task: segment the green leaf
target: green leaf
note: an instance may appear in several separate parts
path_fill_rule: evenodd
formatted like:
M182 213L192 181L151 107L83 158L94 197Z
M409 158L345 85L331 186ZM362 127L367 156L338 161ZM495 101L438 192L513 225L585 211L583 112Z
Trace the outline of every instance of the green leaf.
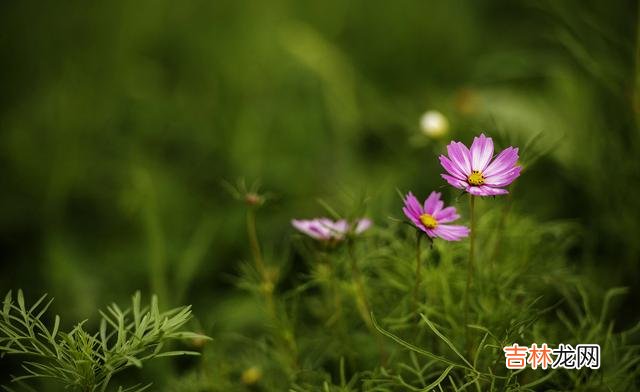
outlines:
M18 304L20 309L23 313L27 313L26 310L24 296L23 292L20 288L18 291L17 298Z
M140 291L137 291L132 298L132 308L134 320L135 325L138 326L140 323L141 318L140 314L141 310L140 309L141 295Z
M450 347L458 357L462 359L469 368L474 368L471 364L456 348L451 341L444 336L428 319L425 315L421 313L420 316L425 321L432 331Z
M449 373L455 366L451 365L450 364L444 371L435 381L427 386L422 390L426 391L430 391L441 384L444 379L446 378Z
M3 302L3 315L6 321L8 322L8 318L11 307L12 301L12 292L13 291L9 290L5 297L4 301Z
M379 332L393 340L404 347L415 352L425 356L456 367L466 368L472 370L470 366L468 367L451 361L443 357L441 357L411 344L403 340L399 337L381 328L378 324L372 312L371 314L372 324Z
M54 322L54 326L51 333L51 340L54 341L58 331L60 323L60 319L59 315L56 315L55 318Z
M154 356L158 358L163 357L182 356L184 355L191 356L197 356L202 355L198 352L192 351L169 351L161 353L160 353Z
M171 335L172 338L181 339L200 339L209 341L213 340L211 337L204 335L192 332L177 332Z
M128 355L124 357L128 360L128 362L132 364L138 368L142 368L143 366L141 361L133 356Z

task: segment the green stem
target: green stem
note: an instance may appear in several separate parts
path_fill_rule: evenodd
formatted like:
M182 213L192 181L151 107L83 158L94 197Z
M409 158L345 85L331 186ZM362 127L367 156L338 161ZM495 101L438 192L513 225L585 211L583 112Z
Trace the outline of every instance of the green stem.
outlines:
M476 234L474 210L475 210L475 197L469 193L470 207L470 236L469 259L467 273L467 278L464 299L464 314L465 336L468 345L470 343L469 338L468 318L469 314L469 293L471 285L474 266L475 244L475 240Z
M247 230L250 243L251 250L253 255L255 264L258 271L264 279L267 274L262 255L257 235L256 224L256 217L254 208L249 208L247 211L246 221L247 219Z
M360 270L357 265L357 261L354 252L353 248L353 244L349 240L348 249L351 263L351 272L352 278L355 288L356 298L358 306L361 316L365 322L368 326L372 326L370 318L370 309L366 298L364 286Z
M166 255L162 228L159 219L154 195L152 194L145 210L145 223L148 241L151 283L151 287L153 291L157 296L161 302L167 304L169 296L168 293L167 276Z
M420 231L416 231L417 235L416 236L416 278L413 295L413 303L414 311L413 313L417 315L418 319L420 318L418 313L419 307L419 288L421 284L421 242L422 234Z
M271 281L271 277L264 263L256 229L256 216L254 207L247 210L246 222L247 220L247 231L251 250L253 255L255 266L261 277L262 282L260 290L264 297L269 315L274 322L277 320L273 295L273 282Z
M248 236L250 245L256 268L261 278L261 292L264 297L268 314L274 324L278 325L278 320L276 312L275 303L273 294L274 286L271 275L264 262L258 238L256 226L256 219L255 208L250 207L247 211L246 219ZM292 332L283 328L277 326L286 347L291 357L291 365L293 369L298 369L298 363L297 346Z
M364 322L376 339L380 355L381 366L386 364L386 356L380 334L378 334L371 320L371 310L367 298L364 283L361 272L357 264L357 260L354 252L352 240L348 240L348 250L350 258L352 279L355 287L356 303Z
M339 277L330 257L327 255L322 255L329 273L327 288L327 301L331 302L331 295L333 298L333 305L335 313L327 322L327 326L333 325L334 323L338 325L341 332L344 329L342 323L342 297L340 291L340 286Z

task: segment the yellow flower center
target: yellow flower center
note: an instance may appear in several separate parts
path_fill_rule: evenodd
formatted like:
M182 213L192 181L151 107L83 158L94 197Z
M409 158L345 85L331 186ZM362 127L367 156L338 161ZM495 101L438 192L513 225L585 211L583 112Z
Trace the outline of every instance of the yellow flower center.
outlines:
M432 215L425 213L426 214L422 214L419 218L423 225L428 229L434 229L439 224L436 220Z
M470 185L477 186L483 185L485 181L484 177L480 171L475 170L468 176L468 180L467 180Z

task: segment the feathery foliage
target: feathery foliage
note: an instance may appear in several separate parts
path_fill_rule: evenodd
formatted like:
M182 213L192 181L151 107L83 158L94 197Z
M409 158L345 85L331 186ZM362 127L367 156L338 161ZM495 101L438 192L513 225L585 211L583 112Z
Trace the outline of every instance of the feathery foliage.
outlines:
M14 301L10 290L4 298L0 320L0 354L5 355L17 355L25 357L23 365L26 374L13 378L14 383L36 378L43 378L57 381L69 390L83 392L100 392L107 391L113 376L129 367L142 367L144 362L154 358L183 355L199 355L193 351L165 351L165 346L173 339L207 339L207 337L181 330L191 317L190 306L160 312L157 299L154 295L149 306L142 306L139 291L133 296L131 308L123 310L115 304L108 306L106 312L100 312L101 318L99 332L89 333L84 328L85 321L78 324L69 332L60 331L60 317L56 314L53 325L49 328L41 319L53 301L44 295L32 305L27 307L23 293L20 289ZM143 391L149 388L150 384L142 387L136 386L124 389L120 387L118 391Z

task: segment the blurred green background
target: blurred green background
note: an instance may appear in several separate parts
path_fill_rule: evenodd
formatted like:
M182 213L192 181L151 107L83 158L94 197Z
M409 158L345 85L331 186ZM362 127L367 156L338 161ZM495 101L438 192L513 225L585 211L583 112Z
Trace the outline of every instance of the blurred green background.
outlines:
M616 285L632 286L627 305L637 307L640 245L640 178L638 46L638 7L636 1L340 1L244 1L55 1L7 0L0 3L0 235L2 292L22 287L32 300L45 291L57 298L53 308L69 321L93 317L111 301L124 302L136 289L158 293L166 307L191 303L202 324L233 327L242 324L246 294L233 286L239 261L249 257L244 224L244 208L221 187L222 180L257 179L275 196L259 214L258 228L267 254L289 256L290 218L324 214L317 197L345 212L362 196L368 197L368 213L379 225L402 212L396 189L411 190L424 197L429 190L442 188L451 197L457 194L444 186L436 156L452 138L466 143L483 130L500 146L533 144L522 155L526 169L514 190L515 208L545 221L573 219L581 229L579 244L571 252L574 267L587 270L605 287ZM449 119L449 134L438 140L421 133L419 118L425 110L439 110Z

